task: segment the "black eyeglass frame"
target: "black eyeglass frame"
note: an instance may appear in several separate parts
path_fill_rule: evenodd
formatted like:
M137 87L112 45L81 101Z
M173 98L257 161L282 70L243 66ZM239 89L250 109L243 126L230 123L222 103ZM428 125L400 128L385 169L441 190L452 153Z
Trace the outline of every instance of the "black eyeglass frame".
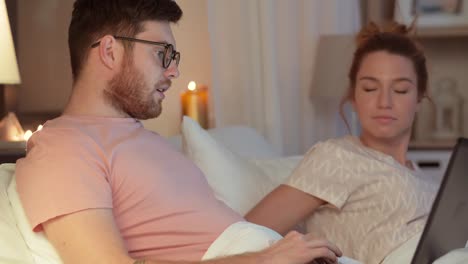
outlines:
M114 36L116 35L112 36L116 39L124 40L128 41L137 42L145 44L155 45L164 47L164 56L162 60L163 64L163 68L167 69L174 59L176 62L177 67L178 66L180 61L180 52L179 52L175 50L173 45L168 43L162 42L157 42L146 40L122 36ZM97 41L91 45L91 48L95 48L99 45L101 41ZM166 61L167 53L171 50L172 50L169 61Z

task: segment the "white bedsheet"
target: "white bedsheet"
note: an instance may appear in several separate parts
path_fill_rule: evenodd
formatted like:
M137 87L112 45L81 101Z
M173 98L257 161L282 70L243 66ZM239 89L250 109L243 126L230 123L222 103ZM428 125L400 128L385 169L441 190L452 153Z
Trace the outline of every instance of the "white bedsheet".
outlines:
M382 264L407 264L411 263L412 258L417 247L421 234L418 234L396 249L390 254L386 257ZM437 260L432 263L434 264L468 264L468 248L464 248L451 251Z
M238 222L229 227L217 238L209 248L201 260L205 260L250 252L255 252L266 248L282 238L282 236L272 230L265 227L246 222ZM338 259L340 264L358 264L361 263L346 257L343 257Z
M405 243L403 244L386 257L382 263L383 264L407 264L411 263L411 261L419 241L421 234L417 234Z
M282 236L272 230L265 227L246 222L237 222L228 227L211 245L201 260L207 260L227 256L240 254L248 252L254 252L259 251L269 246L282 238Z
M282 238L279 234L272 230L265 227L246 222L238 222L227 228L213 243L204 255L203 260L207 260L231 255L242 254L242 253L259 251L268 247L277 241ZM411 263L412 258L420 238L420 234L418 234L396 249L389 255L385 259L381 264L407 264ZM468 248L453 250L433 263L434 264L468 264ZM358 264L361 262L345 257L343 257L339 259L339 264Z

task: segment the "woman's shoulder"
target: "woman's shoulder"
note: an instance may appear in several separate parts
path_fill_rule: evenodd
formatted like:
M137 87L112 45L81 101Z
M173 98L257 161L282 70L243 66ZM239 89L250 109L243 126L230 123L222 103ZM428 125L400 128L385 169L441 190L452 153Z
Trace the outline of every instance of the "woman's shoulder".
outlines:
M336 167L354 165L370 162L368 161L373 159L365 150L360 142L359 138L352 136L343 136L345 137L334 138L319 142L311 147L304 156L303 163L319 164L323 165L328 164L332 164Z

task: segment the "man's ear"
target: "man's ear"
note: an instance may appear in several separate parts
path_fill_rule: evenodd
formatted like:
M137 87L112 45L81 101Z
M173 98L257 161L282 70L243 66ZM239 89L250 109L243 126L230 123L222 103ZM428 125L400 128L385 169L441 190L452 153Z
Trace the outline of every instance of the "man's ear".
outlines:
M119 66L124 53L123 46L119 45L115 38L110 35L107 35L102 38L101 37L100 43L98 47L99 51L99 57L101 61L105 66L111 70L112 70Z

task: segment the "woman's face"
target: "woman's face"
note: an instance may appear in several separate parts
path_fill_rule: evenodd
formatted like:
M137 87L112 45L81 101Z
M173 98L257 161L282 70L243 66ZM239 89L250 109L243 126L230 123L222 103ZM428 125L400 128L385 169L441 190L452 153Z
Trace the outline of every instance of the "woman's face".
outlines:
M386 140L400 139L406 136L410 137L412 124L419 105L418 101L417 78L412 62L408 58L383 51L378 51L367 54L364 58L357 74L356 83L354 94L353 106L359 117L362 129L362 136Z

